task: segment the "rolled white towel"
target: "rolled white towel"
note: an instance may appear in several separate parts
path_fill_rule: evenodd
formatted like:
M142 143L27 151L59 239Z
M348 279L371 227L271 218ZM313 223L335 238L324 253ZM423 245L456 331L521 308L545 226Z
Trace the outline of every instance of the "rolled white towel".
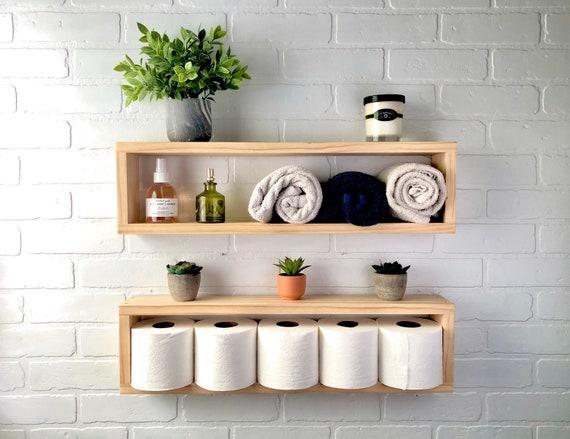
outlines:
M447 195L445 180L443 174L437 169L431 166L417 163L405 163L391 166L385 169L377 177L386 184L386 195L393 216L408 222L419 223L429 223L431 217L439 212L443 206Z
M267 223L271 220L274 209L283 220L288 223L296 223L300 224L309 222L315 218L322 204L322 193L321 186L315 175L303 168L296 166L285 166L274 171L262 179L255 187L249 201L248 210L251 217L257 221Z

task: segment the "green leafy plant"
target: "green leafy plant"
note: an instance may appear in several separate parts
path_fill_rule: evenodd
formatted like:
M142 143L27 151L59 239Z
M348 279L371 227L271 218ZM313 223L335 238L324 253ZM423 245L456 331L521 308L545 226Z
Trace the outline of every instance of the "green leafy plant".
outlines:
M304 259L300 257L296 259L292 259L286 256L283 260L279 259L277 264L273 264L280 269L282 275L289 276L296 276L300 275L302 271L310 267L310 265L304 266Z
M139 41L145 43L139 52L147 58L136 63L127 55L113 70L123 73L126 84L121 86L126 98L126 105L145 98L156 99L172 98L178 100L201 97L212 100L215 93L220 90L238 89L242 80L251 79L247 72L247 65L242 66L238 58L231 53L231 49L224 50L222 39L227 33L218 25L208 31L200 28L197 33L185 28L180 28L180 35L171 39L167 34L160 34L153 30L149 30L144 24L136 23L142 36Z
M410 267L410 265L403 267L399 262L395 261L396 262L390 262L382 263L379 265L372 265L372 267L376 273L381 274L405 274Z
M177 275L188 275L186 274L194 275L199 274L203 268L202 266L199 266L193 262L181 261L174 265L168 265L166 266L169 273Z

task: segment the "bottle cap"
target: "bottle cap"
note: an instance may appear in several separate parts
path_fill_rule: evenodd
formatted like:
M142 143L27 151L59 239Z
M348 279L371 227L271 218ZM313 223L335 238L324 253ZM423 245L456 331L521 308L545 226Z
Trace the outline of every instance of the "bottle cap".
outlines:
M165 183L169 181L169 176L167 172L166 171L166 163L164 158L157 158L156 161L156 168L154 174L154 182L157 183Z

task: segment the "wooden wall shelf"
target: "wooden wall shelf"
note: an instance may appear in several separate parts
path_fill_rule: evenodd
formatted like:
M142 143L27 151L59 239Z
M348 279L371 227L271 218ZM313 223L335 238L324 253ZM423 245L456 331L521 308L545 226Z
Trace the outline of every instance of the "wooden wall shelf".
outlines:
M319 318L329 316L365 316L374 318L384 315L403 315L426 316L440 323L443 329L443 362L444 380L442 385L436 388L423 391L405 391L378 384L365 389L344 391L319 385L296 392L323 392L336 393L340 392L355 393L416 393L449 392L453 390L454 305L438 295L408 295L401 301L394 302L382 301L371 295L321 295L309 296L299 301L283 301L275 296L202 296L191 302L176 302L169 296L136 296L129 299L119 306L120 356L120 393L127 394L152 393L168 393L181 394L188 393L203 394L222 393L207 391L194 384L177 390L165 392L142 392L131 387L131 356L130 331L132 326L141 319L156 316L186 316L198 319L213 316L261 318L275 316L302 316L312 318ZM284 391L270 389L257 384L233 393L289 393Z
M300 142L295 143L241 142L118 142L116 148L117 164L118 216L118 232L125 234L268 234L279 233L302 234L404 233L455 233L456 142L337 142L315 143ZM317 156L429 156L432 164L445 174L448 196L444 209L442 222L426 224L398 223L384 223L368 227L360 227L349 224L263 224L252 221L229 221L222 224L201 224L194 222L185 222L174 224L145 224L140 214L142 200L140 194L140 162L144 157L153 156Z

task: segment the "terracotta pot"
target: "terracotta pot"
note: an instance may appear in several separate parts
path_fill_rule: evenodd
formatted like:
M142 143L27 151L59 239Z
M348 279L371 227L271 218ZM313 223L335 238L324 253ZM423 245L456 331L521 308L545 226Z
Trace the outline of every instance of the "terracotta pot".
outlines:
M304 295L306 287L306 278L305 274L302 274L294 276L290 276L279 274L277 277L277 283L278 293L281 299L288 300L298 300Z
M384 274L374 273L374 288L377 295L381 300L396 301L401 300L405 293L407 282L407 274Z
M182 274L182 275L167 273L168 279L168 285L170 293L175 301L194 301L199 290L201 279L201 273L195 274Z

